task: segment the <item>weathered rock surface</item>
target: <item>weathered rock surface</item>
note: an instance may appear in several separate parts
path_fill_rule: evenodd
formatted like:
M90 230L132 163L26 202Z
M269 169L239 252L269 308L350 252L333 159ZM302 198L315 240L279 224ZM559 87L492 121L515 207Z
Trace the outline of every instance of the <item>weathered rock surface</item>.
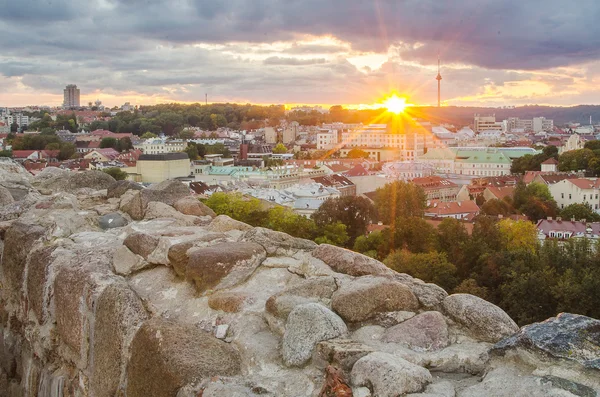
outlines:
M497 343L491 351L497 355L502 355L509 351L522 349L530 352L567 360L573 360L586 368L600 370L600 321L586 316L567 313L563 313L540 323L535 323L524 327L517 333Z
M2 186L0 186L0 206L4 206L10 204L11 204L15 201L9 190Z
M449 295L440 287L393 271L374 260L337 247L316 244L278 232L253 227L222 215L213 219L181 182L169 181L141 190L136 184L115 182L105 188L106 175L48 168L33 178L16 163L0 161L0 310L0 396L161 396L196 397L202 395L309 397L329 395L362 397L412 395L424 397L457 396L594 396L600 393L599 320L567 314L519 330L500 308L468 294ZM2 187L9 189L14 201L9 199Z
M386 330L381 340L387 342L400 343L414 350L421 351L438 350L449 345L448 328L443 315L436 311L431 311L422 313L416 316Z
M320 244L312 253L313 256L321 260L331 267L335 271L353 276L376 275L390 275L394 273L382 263L370 257L342 248L326 244Z
M188 383L197 382L215 376L229 376L236 375L241 372L239 355L231 346L192 325L185 325L156 317L146 321L136 333L131 345L131 357L128 371L127 384L127 395L132 397L153 396L159 397L163 396L168 397L176 395L177 391Z
M352 379L352 383L356 386L366 386L372 389L375 396L382 397L394 397L409 393L413 393L421 391L426 385L432 381L432 377L428 370L419 366L410 363L402 358L396 357L386 353L374 352L358 360L353 367L351 375Z
M380 277L365 276L348 283L343 284L332 297L332 308L345 320L349 322L358 322L366 320L378 313L397 311L415 311L420 307L417 298L407 286L395 281Z
M455 294L447 297L442 303L443 311L454 320L467 328L479 339L487 342L494 343L517 332L519 329L515 322L501 309L495 305L475 296L467 294Z
M120 198L126 191L131 190L142 190L143 188L139 184L132 181L126 180L117 181L107 187L107 198Z
M214 211L194 197L188 196L190 197L185 197L176 201L173 206L175 209L183 214L197 216L201 217L205 216L216 217L216 215Z
M318 342L339 337L347 333L347 328L344 322L334 313L325 307L315 303L307 303L296 307L289 315L287 320L285 333L283 337L282 354L285 365L292 366L300 366L309 361Z
M189 253L189 260L185 273L186 277L194 282L199 290L213 289L217 290L232 287L246 280L254 271L266 257L265 251L259 244L243 242L234 244L222 243L212 246L204 248L198 248Z

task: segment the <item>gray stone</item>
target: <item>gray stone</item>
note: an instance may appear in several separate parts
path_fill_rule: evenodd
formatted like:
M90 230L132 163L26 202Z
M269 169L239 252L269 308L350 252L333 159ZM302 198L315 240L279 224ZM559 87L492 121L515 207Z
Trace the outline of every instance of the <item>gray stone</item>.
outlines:
M213 220L208 227L209 231L225 233L231 231L247 231L252 229L252 226L242 222L233 219L228 216L224 215L220 215L213 219Z
M525 326L517 333L497 343L491 352L496 355L503 355L508 351L515 350L519 348L556 358L572 360L587 368L600 370L600 320L580 315L568 313L562 313L555 317L551 318L546 321Z
M190 188L178 180L165 180L165 181L155 184L150 185L149 187L140 191L140 196L142 200L143 208L150 202L160 202L172 206L179 200L190 195Z
M413 364L401 358L386 353L376 352L368 355L358 360L355 364L352 370L351 375L353 385L358 386L366 386L372 388L374 395L378 397L396 397L408 393L413 393L421 391L426 385L432 381L432 377L428 370Z
M140 191L128 190L121 197L119 208L122 212L127 213L131 218L135 220L139 220L143 219L145 211L145 205L143 205Z
M249 303L253 303L253 299L249 294L242 292L217 292L217 293L210 295L208 299L208 306L214 310L219 310L230 313L235 313L241 311L245 304Z
M31 181L31 174L27 171L19 164L11 159L2 157L4 158L0 158L0 186L1 186L8 190L15 201L20 201L32 190Z
M287 288L278 293L267 300L265 307L266 311L277 317L285 319L294 307L300 304L312 302L328 302L338 287L333 277L315 277L304 280L296 285Z
M118 198L122 196L126 191L131 190L143 190L142 186L132 181L126 180L120 180L122 181L117 181L110 185L107 189L107 198Z
M474 375L482 373L487 367L489 360L489 352L491 345L484 342L480 343L468 342L463 343L456 343L449 346L442 350L430 353L427 359L427 367L433 371L448 373L466 373Z
M114 283L104 289L97 301L94 326L94 335L91 359L92 376L90 380L91 394L98 397L111 397L116 395L118 387L124 379L129 344L137 329L147 317L143 304L137 295L125 283Z
M269 255L293 256L299 250L310 251L314 250L318 245L312 241L293 237L285 233L264 228L258 227L250 230L244 235L243 240L257 243L263 246Z
M395 311L393 312L388 312L378 313L371 319L367 320L368 324L378 325L383 327L388 328L401 323L417 315L413 312L407 311Z
M216 213L210 208L196 198L189 196L178 200L174 203L173 207L178 211L186 215L190 215L202 217L205 216L209 216L212 218L216 217Z
M332 298L332 307L345 321L354 322L358 322L366 320L378 313L392 311L416 311L419 307L417 299L408 287L398 282L381 277L376 277L366 276L344 284L335 292Z
M282 346L282 354L285 365L290 366L300 366L309 361L318 342L339 337L347 333L347 328L343 321L334 313L322 305L314 303L309 303L298 306L289 314L283 339Z
M95 190L101 190L106 189L116 181L113 177L102 171L94 170L89 170L81 172L72 173L69 179L67 186L68 190L73 190L83 188L91 188Z
M27 256L38 240L42 238L45 233L45 229L38 225L31 223L25 223L20 221L16 221L10 226L6 232L4 240L4 250L2 256L2 264L1 268L2 274L2 283L7 292L15 302L19 299L24 279L24 272Z
M48 295L47 287L48 275L48 270L53 259L52 255L57 246L41 246L31 252L28 264L26 285L27 295L27 301L30 307L37 319L38 323L42 324L46 317L46 312L45 308L48 301L47 295Z
M129 363L127 379L127 396L132 397L171 397L177 394L178 390L185 385L215 376L232 376L240 373L240 359L238 354L231 346L194 326L181 324L157 317L145 322L137 332L131 344L131 358Z
M416 316L386 330L381 340L388 343L399 343L413 350L422 351L438 350L448 346L449 342L448 333L448 328L444 316L440 313L436 311L420 313Z
M10 204L11 204L15 201L9 190L2 186L0 186L0 206L4 206Z
M577 396L584 397L597 397L597 392L590 387L562 378L550 375L546 375L541 380L542 384L548 383L557 388L564 390Z
M100 227L105 230L113 228L123 227L127 225L128 223L127 219L122 216L121 214L113 212L100 217L98 222Z
M478 339L487 342L494 343L517 332L519 329L515 322L501 309L495 305L475 296L468 294L455 294L447 297L442 303L443 311L452 319L465 327Z
M265 250L258 244L246 242L238 243L220 243L209 247L201 248L195 248L188 253L189 259L185 274L187 279L194 281L198 290L203 291L207 289L211 289L218 290L232 287L246 280L255 270L266 257Z
M123 243L126 247L130 249L133 253L139 255L145 259L152 253L157 246L159 241L158 237L154 236L144 233L138 232L134 232L126 237Z
M114 253L112 262L115 273L121 275L127 276L134 272L142 269L149 265L140 255L135 254L129 250L126 246L121 246Z
M318 342L314 355L313 363L324 363L319 366L324 367L329 364L348 372L352 369L353 365L361 358L375 351L372 347L350 339L332 339L330 340Z
M145 208L144 219L148 220L160 218L172 218L176 220L176 224L182 226L191 226L204 224L203 219L199 217L190 215L185 215L176 210L170 205L160 202L153 202L148 203Z
M327 244L322 244L312 251L313 256L321 260L331 267L335 271L353 276L376 275L391 275L395 273L382 263L374 259L364 255L342 248Z

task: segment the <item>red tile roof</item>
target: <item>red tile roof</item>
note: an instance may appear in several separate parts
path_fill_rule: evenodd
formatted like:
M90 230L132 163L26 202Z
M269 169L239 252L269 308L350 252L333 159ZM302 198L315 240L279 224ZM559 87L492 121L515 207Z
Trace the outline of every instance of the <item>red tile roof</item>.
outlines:
M12 153L12 158L16 158L23 159L27 158L33 154L38 152L38 156L41 157L39 154L40 150L13 150Z
M496 187L492 187L494 186L490 187L487 187L487 190L492 194L498 199L502 200L506 197L512 197L514 194L515 188L514 186Z
M542 164L558 165L559 164L557 160L554 158L552 157L541 163Z
M438 216L458 214L469 213L478 213L480 210L476 203L471 200L459 201L443 202L436 200L432 200L429 207L425 211L426 214L434 214Z
M421 187L426 191L429 190L433 190L442 188L446 188L457 187L458 185L449 180L436 176L431 176L429 177L425 177L415 178L411 181L415 184Z
M581 189L596 189L600 188L600 179L591 179L581 178L578 178L574 179L568 179L569 183L570 182Z
M362 165L358 164L348 171L344 173L345 176L350 177L365 176L369 175L369 172Z

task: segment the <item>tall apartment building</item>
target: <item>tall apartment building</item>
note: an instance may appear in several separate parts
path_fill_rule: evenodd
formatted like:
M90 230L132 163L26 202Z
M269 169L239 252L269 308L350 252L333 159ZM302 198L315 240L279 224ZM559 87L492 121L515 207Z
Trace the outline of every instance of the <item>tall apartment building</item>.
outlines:
M69 108L80 107L80 88L79 90L75 84L71 84L66 86L64 90L64 97L63 108Z
M495 115L484 115L474 114L474 131L478 133L478 132L494 130L502 131L506 130L505 126L503 122L497 122Z
M20 113L11 113L9 108L3 108L0 113L0 122L2 122L10 127L15 122L20 128L29 124L29 117Z
M553 120L542 117L535 117L532 119L520 119L517 117L511 117L506 120L507 127L508 131L522 130L526 132L532 132L537 133L543 131L552 131L554 127Z

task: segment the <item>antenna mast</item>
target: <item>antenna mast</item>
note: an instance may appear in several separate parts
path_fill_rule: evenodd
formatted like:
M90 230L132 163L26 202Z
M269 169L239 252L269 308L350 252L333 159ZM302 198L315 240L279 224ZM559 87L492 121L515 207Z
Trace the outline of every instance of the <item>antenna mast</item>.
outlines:
M438 73L436 77L437 83L438 81L438 97L437 106L440 107L441 105L441 83L442 77L440 71L440 57L438 53Z

